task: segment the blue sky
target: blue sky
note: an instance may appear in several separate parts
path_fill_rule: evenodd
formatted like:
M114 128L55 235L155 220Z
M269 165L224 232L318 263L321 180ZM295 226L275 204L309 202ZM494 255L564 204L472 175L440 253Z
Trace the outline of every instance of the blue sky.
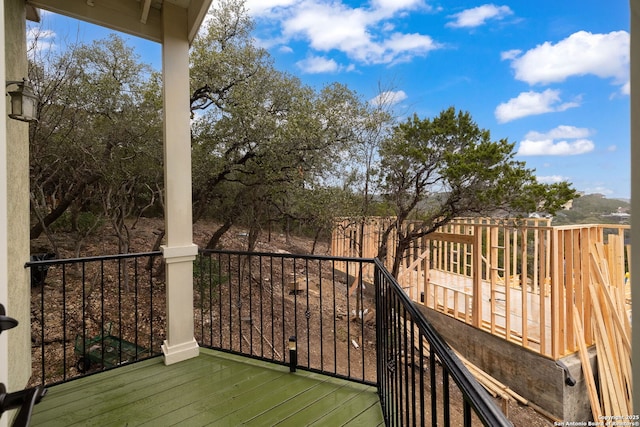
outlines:
M487 3L480 1L380 0L365 1L329 0L247 0L246 5L256 24L255 36L258 44L268 49L278 69L297 75L306 83L318 87L336 81L344 83L372 103L382 93L399 117L415 114L431 118L450 106L469 111L480 127L490 129L493 139L505 138L516 144L517 158L535 170L539 180L545 182L568 180L577 190L587 193L601 193L610 198L630 198L629 73L629 2L620 0L510 1ZM57 35L87 39L104 37L108 31L46 13L42 24ZM160 49L158 45L129 37L130 42L145 61L159 65Z

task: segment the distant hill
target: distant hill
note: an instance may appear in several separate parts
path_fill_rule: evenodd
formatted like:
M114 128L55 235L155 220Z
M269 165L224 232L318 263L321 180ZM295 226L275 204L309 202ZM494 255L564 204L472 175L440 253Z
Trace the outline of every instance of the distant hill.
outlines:
M618 199L607 199L603 194L587 194L573 200L572 207L567 210L562 210L557 213L552 222L553 225L579 224L595 224L599 223L614 224L629 224L631 211L630 205L629 201Z

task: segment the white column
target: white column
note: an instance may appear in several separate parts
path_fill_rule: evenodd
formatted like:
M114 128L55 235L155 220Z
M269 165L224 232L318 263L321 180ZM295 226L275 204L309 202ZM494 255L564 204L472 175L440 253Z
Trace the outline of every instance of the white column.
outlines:
M163 61L164 99L164 159L165 197L165 222L167 243L162 249L166 264L167 338L162 347L165 363L167 365L197 356L200 351L194 337L193 294L193 261L197 253L197 246L192 243L192 208L189 75L189 51L187 19L187 10L164 1L162 10L163 42L162 57Z
M630 0L630 29L631 33L630 70L631 93L630 98L631 115L630 119L631 127L631 189L632 205L631 238L632 242L631 265L631 284L636 283L632 288L632 302L640 301L640 288L638 280L640 276L640 220L638 220L640 213L640 80L637 76L640 72L640 2L636 0ZM640 315L636 314L632 319L632 366L634 366L632 375L633 379L633 404L634 414L640 414L640 368ZM637 163L638 168L633 167Z

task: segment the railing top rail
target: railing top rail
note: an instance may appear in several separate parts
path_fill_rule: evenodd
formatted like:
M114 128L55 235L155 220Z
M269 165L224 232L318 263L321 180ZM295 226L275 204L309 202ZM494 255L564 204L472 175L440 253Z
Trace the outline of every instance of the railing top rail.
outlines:
M395 289L397 296L420 330L428 340L430 348L434 351L462 391L466 394L465 398L474 410L484 425L495 427L508 427L513 426L495 405L486 404L489 395L464 367L462 363L452 350L416 308L408 296L400 287L397 282L380 261L376 259L375 263L385 278Z
M112 260L125 259L138 258L152 256L158 256L162 255L162 251L149 251L151 252L118 254L114 255L82 257L58 259L58 258L42 260L35 260L26 262L24 266L26 268L34 266L69 264Z
M570 224L566 225L553 226L552 228L561 230L574 229L594 228L613 229L631 229L631 226L628 224Z
M553 225L552 220L541 218L512 218L462 217L453 219L448 223L437 229L439 231L456 226L501 228L502 227L534 229L539 230L559 230L593 228L630 229L630 224L618 224L600 223ZM359 218L340 217L335 219L334 226L339 226L341 222L353 220L350 225L355 226L363 220ZM395 217L367 217L366 222L380 222L382 221L391 222L395 221ZM422 224L422 221L416 220L407 220L405 224Z

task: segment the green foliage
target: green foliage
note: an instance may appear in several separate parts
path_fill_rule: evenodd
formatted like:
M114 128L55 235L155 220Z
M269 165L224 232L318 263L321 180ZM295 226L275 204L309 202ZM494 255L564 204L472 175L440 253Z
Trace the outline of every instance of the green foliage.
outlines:
M113 34L104 39L88 44L79 43L69 46L66 51L48 51L31 64L30 75L41 100L39 107L40 121L30 129L30 170L33 216L31 237L35 238L48 226L71 210L70 219L80 221L88 215L104 217L96 223L112 222L125 252L128 245L128 235L124 219L130 216L135 216L156 203L162 182L162 135L158 80L122 38ZM84 236L82 224L75 224L78 237Z
M217 301L218 295L217 291L221 283L223 283L228 280L227 276L221 274L221 270L218 261L213 259L211 255L201 254L196 257L193 266L193 274L194 290L196 295L198 308L205 309L209 302L213 302Z
M230 0L217 3L212 16L215 22L193 44L191 59L192 110L198 114L193 126L193 182L195 218L212 216L227 224L243 224L251 228L253 236L267 225L280 224L286 231L293 226L320 231L327 229L337 204L338 192L326 184L337 177L337 166L347 157L343 155L354 139L354 125L362 111L362 103L355 93L343 85L331 84L318 91L302 84L298 78L275 70L266 51L256 46L251 36L252 22L247 18L243 1Z
M399 238L394 273L406 248L415 240L427 234L456 217L475 215L525 215L541 208L552 213L576 195L568 183L548 185L538 183L532 170L526 168L524 162L514 160L514 145L506 140L492 141L488 130L481 129L472 119L468 112L457 111L451 106L434 118L420 119L415 115L397 126L388 139L383 142L380 149L384 196L399 221L391 227L399 225L398 234ZM422 219L423 225L412 231L405 230L403 224L410 217ZM386 248L382 247L380 253L385 254Z
M335 216L397 215L400 225L407 219L421 219L425 225L409 234L400 229L401 246L459 215L521 215L540 210L553 213L576 194L567 182L549 185L536 183L534 173L514 157L514 145L506 140L492 141L489 131L479 128L469 113L448 108L432 119L415 116L396 124L387 105L369 105L345 85L334 83L318 89L307 86L294 76L276 70L266 50L257 46L252 35L253 25L242 0L222 0L213 6L210 25L196 39L191 47L190 94L192 117L192 160L194 219L207 216L223 223L222 232L234 224L248 225L252 239L274 224L287 231L294 227L316 237L328 234ZM30 77L40 95L40 122L31 128L31 185L33 216L32 238L57 219L56 228L76 217L76 230L88 229L92 218L111 223L126 250L128 230L124 219L163 209L162 83L160 74L151 70L124 40L114 35L88 45L80 43L31 63ZM216 286L208 279L197 286ZM215 272L216 265L205 268Z
M384 142L381 151L385 196L398 215L405 217L416 209L425 208L419 215L433 222L440 222L443 218L504 212L523 214L542 208L552 214L576 194L567 182L550 185L538 183L532 170L526 168L524 162L514 160L514 145L506 140L491 141L489 131L478 127L468 112L456 112L452 106L433 119L420 119L415 116L398 125L389 139Z
M54 232L75 232L82 236L85 236L93 233L104 224L104 220L101 216L89 211L79 212L76 214L68 211L62 215L50 226L50 230Z

